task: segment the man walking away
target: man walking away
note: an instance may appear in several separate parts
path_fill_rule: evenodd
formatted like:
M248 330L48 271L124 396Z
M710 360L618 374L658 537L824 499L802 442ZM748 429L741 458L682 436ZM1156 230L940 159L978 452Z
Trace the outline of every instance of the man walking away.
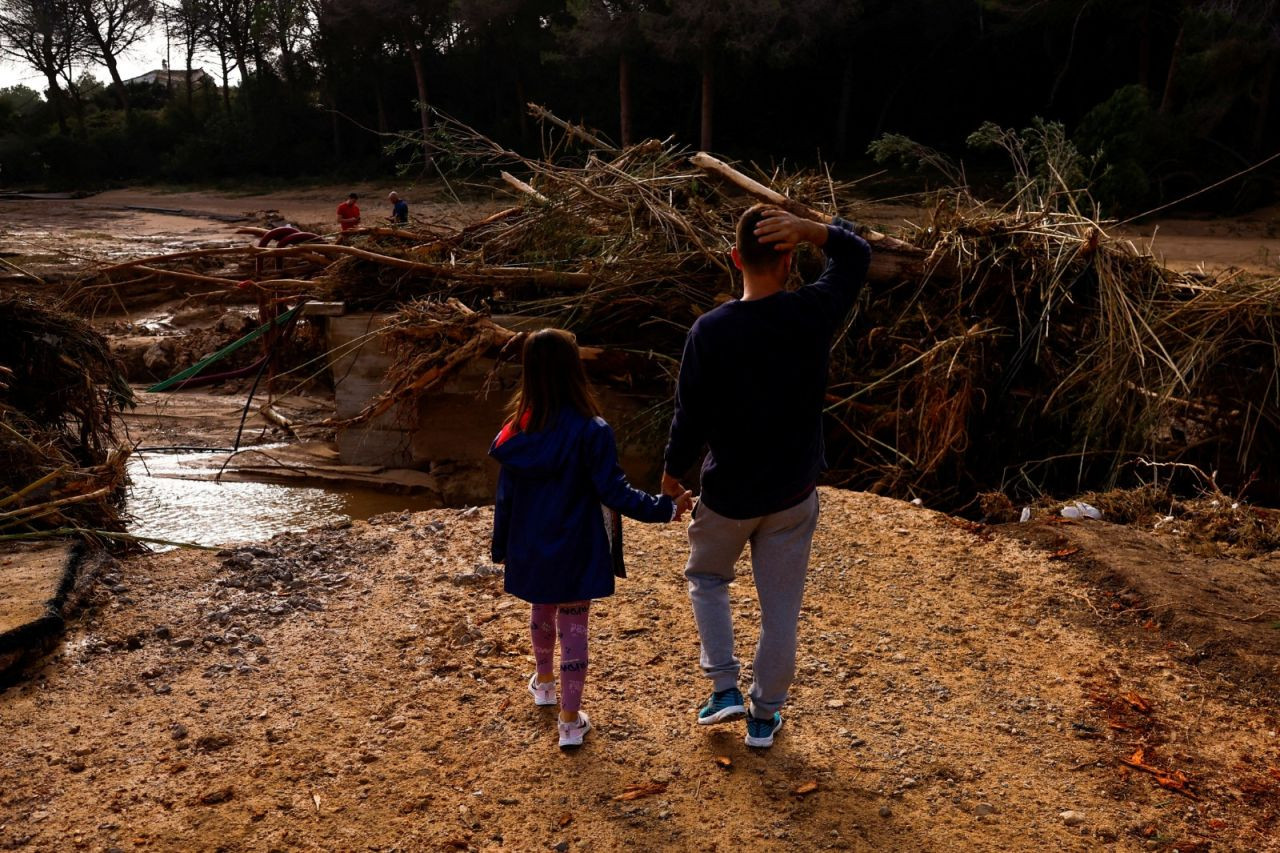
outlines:
M388 199L392 206L392 212L388 218L389 222L396 224L407 224L409 220L409 210L407 202L401 199L397 192L393 191L388 194Z
M713 685L713 694L698 714L698 724L708 725L737 717L747 711L738 684L740 663L734 654L734 637L728 585L734 580L734 565L748 541L761 616L745 742L750 747L770 747L783 721L780 712L794 675L797 627L813 534L818 520L817 481L824 467L822 417L831 343L849 313L866 279L871 248L842 221L825 226L761 204L746 211L738 222L733 261L743 274L743 296L700 316L687 335L676 393L676 409L665 454L664 492L677 495L684 490L677 477L690 469L704 446L709 448L701 469L701 494L689 531L691 553L685 573L701 644L700 666ZM791 270L793 249L805 241L823 249L829 262L816 282L790 292L783 289Z

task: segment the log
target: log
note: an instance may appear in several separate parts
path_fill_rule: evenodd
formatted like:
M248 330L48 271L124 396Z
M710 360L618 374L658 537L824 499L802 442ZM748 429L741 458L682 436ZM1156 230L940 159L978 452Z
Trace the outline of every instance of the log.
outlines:
M510 217L517 215L524 210L519 207L511 207L496 212L478 221L465 226L458 234L466 234L485 226L498 222Z
M616 155L619 150L614 146L605 142L589 132L584 127L564 121L543 107L533 103L528 103L527 107L531 115L537 119L546 121L563 130L568 134L577 138L591 146Z
M873 248L868 280L879 283L891 283L907 278L920 278L924 275L928 253L906 242L864 227L859 233ZM791 199L753 179L706 152L697 152L689 158L692 164L707 173L720 178L760 201L775 205L797 216L824 223L831 223L833 216Z
M828 224L831 220L831 216L787 197L737 170L720 160L705 152L698 152L690 157L690 162L703 171L721 178L761 201L773 204L797 216Z
M259 413L265 420L286 432L291 436L297 440L297 436L292 421L280 413L268 402L259 409Z
M540 204L545 205L549 204L547 197L533 188L532 186L504 170L500 174L501 178L508 184L520 192L531 197Z
M163 277L175 278L180 280L230 287L237 286L240 281L226 278L210 276L146 266L135 266L138 271L144 272Z

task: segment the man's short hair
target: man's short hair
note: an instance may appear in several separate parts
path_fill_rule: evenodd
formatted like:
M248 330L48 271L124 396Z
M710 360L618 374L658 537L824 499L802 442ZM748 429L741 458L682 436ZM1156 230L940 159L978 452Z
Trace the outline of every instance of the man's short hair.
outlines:
M773 269L785 254L776 250L773 245L760 243L755 234L755 229L770 205L759 203L747 209L739 219L736 230L736 243L742 266L753 269Z
M348 199L351 200L357 200L358 198L357 194L353 192L348 194Z

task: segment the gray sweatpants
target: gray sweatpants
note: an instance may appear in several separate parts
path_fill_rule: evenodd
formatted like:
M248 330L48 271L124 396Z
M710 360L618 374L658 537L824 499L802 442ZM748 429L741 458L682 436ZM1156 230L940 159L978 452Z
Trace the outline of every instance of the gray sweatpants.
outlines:
M689 531L691 551L685 574L701 642L700 666L718 691L737 686L741 664L734 654L734 634L728 585L735 579L734 567L745 545L750 541L752 568L761 614L761 629L753 664L754 681L749 691L753 715L766 719L783 706L795 671L797 625L812 542L819 511L817 490L797 506L765 516L742 520L723 517L701 503L697 506Z

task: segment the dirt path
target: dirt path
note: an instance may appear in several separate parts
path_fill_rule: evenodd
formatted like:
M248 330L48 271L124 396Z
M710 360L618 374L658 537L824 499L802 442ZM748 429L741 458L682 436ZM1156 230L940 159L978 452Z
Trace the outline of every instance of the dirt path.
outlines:
M489 510L404 513L341 529L278 537L262 549L230 556L174 552L131 560L105 578L100 604L72 628L61 651L35 677L0 695L0 848L118 850L1031 850L1275 850L1280 762L1276 707L1186 663L1177 644L1136 626L1098 628L1108 605L1071 562L908 504L824 488L793 698L775 748L762 753L743 747L741 723L705 730L692 723L706 685L694 669L697 647L681 575L686 546L682 526L628 527L631 577L594 609L592 662L586 701L598 728L576 755L557 751L551 710L533 708L523 686L531 667L524 606L501 593L500 579L485 571ZM1188 776L1187 796L1117 762L1146 742L1142 764ZM741 652L749 657L756 603L747 576L735 585ZM653 793L634 799L618 798L637 784Z

